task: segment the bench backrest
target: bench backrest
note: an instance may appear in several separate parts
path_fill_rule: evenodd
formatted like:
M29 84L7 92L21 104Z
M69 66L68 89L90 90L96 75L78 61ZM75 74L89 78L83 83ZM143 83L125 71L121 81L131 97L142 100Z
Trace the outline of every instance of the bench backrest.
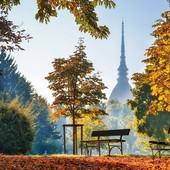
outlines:
M94 137L109 136L120 136L129 135L130 129L117 129L115 130L105 130L93 131L91 136Z

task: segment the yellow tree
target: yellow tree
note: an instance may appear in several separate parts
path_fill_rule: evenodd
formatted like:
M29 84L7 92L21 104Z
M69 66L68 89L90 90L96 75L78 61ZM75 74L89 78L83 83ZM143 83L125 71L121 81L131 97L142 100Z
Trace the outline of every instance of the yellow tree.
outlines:
M110 32L109 31L108 27L98 25L98 18L95 9L98 6L103 6L106 8L110 8L110 9L115 7L115 3L111 0L37 0L37 4L38 10L35 16L35 18L41 22L43 22L47 23L50 21L50 17L57 17L57 13L59 10L66 9L75 17L75 21L79 26L79 30L84 32L86 33L87 32L92 36L96 38L107 38ZM20 0L12 0L14 1L8 0L1 0L0 3L0 8L4 8L7 12L8 11L15 5L19 5L20 4Z
M149 109L150 113L155 113L158 111L166 111L170 112L170 61L170 10L162 14L163 19L158 20L156 25L153 26L157 29L151 34L156 37L156 39L153 45L148 49L146 54L148 58L143 61L147 64L146 70L147 76L145 76L147 83L150 85L152 93L151 91L152 96L157 96L157 100L154 100L151 104Z
M150 87L151 91L151 95L156 97L155 99L150 102L150 105L148 109L148 113L152 113L156 114L159 111L166 111L170 112L170 59L170 11L167 11L162 14L162 18L156 21L158 22L153 26L156 30L151 34L156 38L155 40L151 47L148 49L146 54L147 58L143 61L146 65L145 72L142 74L138 73L134 74L132 78L136 83L136 88L140 89L143 85L144 84L148 84Z
M83 135L86 140L90 140L91 138L92 131L96 130L100 130L98 129L103 130L101 129L105 130L109 128L105 125L104 121L104 117L100 116L100 117L86 115L85 117L79 120L78 121L78 122L86 125L83 130L84 130L84 131Z
M88 106L94 106L99 104L102 99L106 99L105 93L101 92L106 88L100 77L99 73L93 73L94 71L93 64L87 60L86 53L84 52L85 48L83 45L83 41L84 40L80 39L79 45L73 55L71 55L68 59L60 58L54 60L53 65L54 71L50 73L46 78L50 83L49 87L53 92L53 96L55 97L55 101L53 103L54 107L57 106L63 106L59 108L51 116L53 120L54 120L63 115L66 117L71 117L74 126L76 123L76 119L83 118L83 115L89 115L92 113L96 115L105 115L106 113L102 110L96 107L89 108ZM76 131L73 127L73 152L75 155Z

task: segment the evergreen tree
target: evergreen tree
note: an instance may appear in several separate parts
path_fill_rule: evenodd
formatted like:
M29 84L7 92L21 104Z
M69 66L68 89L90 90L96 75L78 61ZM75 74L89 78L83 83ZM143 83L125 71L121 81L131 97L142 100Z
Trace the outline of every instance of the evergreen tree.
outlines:
M0 91L4 91L6 89L10 89L13 83L11 77L13 77L13 76L18 74L17 71L17 67L13 60L10 56L11 55L6 56L8 55L6 54L4 49L1 50L0 59L0 67L2 71L2 76L0 80L1 81L0 86Z
M38 95L33 88L33 87L29 81L27 81L25 77L21 75L21 74L18 70L17 65L14 61L14 60L11 56L6 54L6 53L2 48L0 56L0 69L4 70L3 71L3 73L0 79L0 91L1 95L0 96L1 100L5 102L9 102L17 97L18 97L22 104L25 106L28 104L32 106L31 112L34 114L38 114L39 115L35 121L36 125L37 134L33 144L34 148L32 153L44 153L44 148L40 149L34 146L39 146L44 145L49 147L47 148L51 148L49 146L55 146L53 151L55 152L56 151L58 146L56 144L52 144L56 141L52 141L51 144L47 141L51 140L55 138L59 138L60 135L58 131L58 137L57 134L56 126L51 125L51 123L48 117L50 110L49 112L49 107L45 99ZM56 132L54 133L54 126Z
M49 107L46 101L43 97L39 96L36 96L36 100L34 100L33 108L34 112L38 112L39 113L36 120L36 125L37 123L36 130L37 134L33 144L33 147L30 153L33 154L44 154L46 150L47 153L57 153L62 152L61 148L61 141L56 139L60 139L61 137L61 135L57 128L57 125L49 120L49 114L50 112Z
M2 75L0 78L0 85L1 99L3 96L3 100L11 99L11 100L18 96L22 97L23 104L31 100L31 96L34 92L34 90L30 82L28 82L24 76L21 76L21 74L17 69L17 64L15 63L13 58L9 55L7 55L4 49L1 50L0 59L0 68L2 71Z

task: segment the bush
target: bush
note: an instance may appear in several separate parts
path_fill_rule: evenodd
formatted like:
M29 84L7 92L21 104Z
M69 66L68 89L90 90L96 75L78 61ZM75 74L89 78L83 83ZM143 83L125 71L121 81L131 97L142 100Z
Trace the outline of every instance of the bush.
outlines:
M11 102L11 103L0 105L0 153L7 154L25 154L31 149L33 140L34 140L35 133L33 121L31 117L31 114L27 114L30 112L29 108L24 108L15 104L18 102Z

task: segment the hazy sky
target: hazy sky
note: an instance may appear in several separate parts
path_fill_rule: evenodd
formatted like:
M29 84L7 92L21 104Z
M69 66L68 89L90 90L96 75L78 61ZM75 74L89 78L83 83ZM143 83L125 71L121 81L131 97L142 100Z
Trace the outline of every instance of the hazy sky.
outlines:
M129 69L128 75L130 84L132 84L130 79L133 73L138 72L142 72L144 69L144 64L140 62L146 57L144 56L146 49L154 42L154 38L150 35L154 29L152 27L157 19L161 18L161 13L170 9L166 0L115 0L116 4L116 8L110 10L103 7L97 8L97 10L100 25L106 25L110 28L111 34L107 40L97 40L91 37L87 34L82 33L78 31L78 27L74 21L74 17L66 10L58 12L58 18L52 18L50 24L42 24L35 20L35 15L37 7L35 1L30 1L21 0L21 5L13 8L10 14L9 19L13 20L15 25L21 25L21 29L25 29L33 38L29 43L25 42L22 43L22 47L26 50L12 53L11 56L15 57L16 62L18 65L18 69L32 84L38 93L46 98L50 104L53 100L52 93L47 87L49 82L45 78L49 72L53 71L52 62L55 58L63 57L68 58L75 50L79 37L84 37L87 57L94 65L95 71L100 71L103 81L108 88L105 92L108 98L112 90L116 84L118 76L117 71L120 62L121 34L121 23L123 17L125 29L125 46L126 62Z

